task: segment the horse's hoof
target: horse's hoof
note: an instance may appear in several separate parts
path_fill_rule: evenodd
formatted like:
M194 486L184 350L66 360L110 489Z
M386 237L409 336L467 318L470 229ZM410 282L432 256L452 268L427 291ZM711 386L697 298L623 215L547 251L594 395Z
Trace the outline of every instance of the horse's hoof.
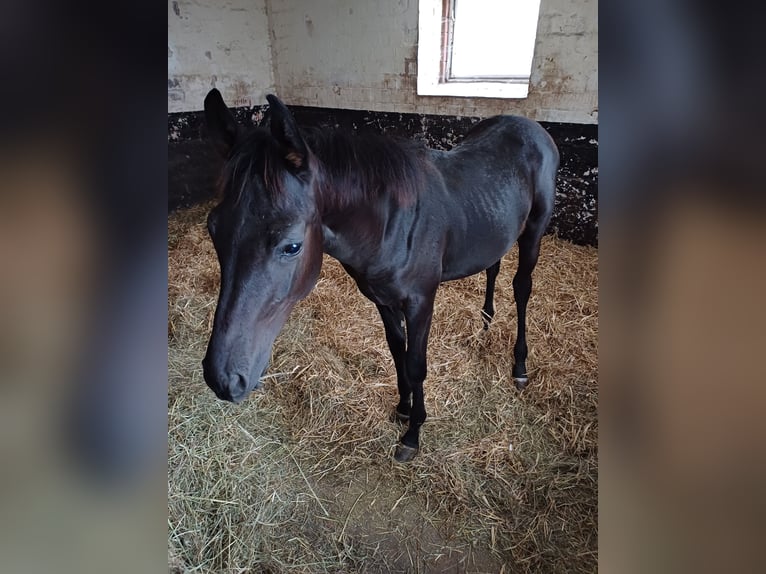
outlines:
M528 378L526 377L513 377L513 380L516 387L519 391L524 390L528 383Z
M397 445L394 458L398 462L402 463L411 461L417 454L420 448L410 447L401 443Z

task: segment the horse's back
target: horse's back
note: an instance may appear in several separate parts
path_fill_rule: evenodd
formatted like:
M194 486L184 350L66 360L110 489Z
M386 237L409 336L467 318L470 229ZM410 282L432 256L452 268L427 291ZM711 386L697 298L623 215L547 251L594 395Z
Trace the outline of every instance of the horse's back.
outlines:
M432 158L443 179L445 196L443 200L451 220L443 262L443 280L455 279L476 273L488 267L501 258L517 240L531 214L547 220L552 212L555 193L555 178L559 162L558 150L546 130L538 122L518 116L494 116L478 123L468 132L462 142L448 152L435 152Z
M503 160L508 161L532 160L535 154L539 154L542 160L554 160L558 163L558 151L555 144L549 134L538 122L521 116L507 115L500 115L491 117L481 121L471 128L462 141L454 147L451 153L457 154L486 153Z

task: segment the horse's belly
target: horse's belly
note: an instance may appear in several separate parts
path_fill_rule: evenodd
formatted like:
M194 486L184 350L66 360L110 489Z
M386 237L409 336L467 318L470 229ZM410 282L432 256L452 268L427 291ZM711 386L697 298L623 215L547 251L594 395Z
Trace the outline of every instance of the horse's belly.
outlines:
M441 282L459 279L470 276L483 271L501 259L504 254L510 249L509 245L507 249L496 251L490 254L450 262L443 267Z
M461 237L451 237L444 256L442 266L442 281L446 281L463 278L483 271L501 259L511 248L517 239L520 231L520 226L511 222L504 222L500 225L486 224L482 227L477 226L476 231Z

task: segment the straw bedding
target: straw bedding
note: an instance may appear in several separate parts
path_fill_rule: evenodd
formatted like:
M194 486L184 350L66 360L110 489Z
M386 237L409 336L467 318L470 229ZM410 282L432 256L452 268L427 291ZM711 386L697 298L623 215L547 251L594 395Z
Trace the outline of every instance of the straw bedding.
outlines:
M238 406L218 401L203 381L200 364L210 332L218 288L218 264L204 225L209 204L173 214L169 220L169 369L168 554L171 572L595 572L597 560L597 350L598 298L597 250L545 236L528 311L528 330L530 386L522 394L515 390L510 374L516 325L511 282L515 268L516 248L504 258L496 290L496 316L488 332L482 329L481 313L485 284L484 274L443 285L438 294L429 345L429 370L425 385L428 419L421 432L421 451L414 461L404 465L393 462L393 450L404 428L389 417L397 400L395 373L377 311L335 261L326 257L320 280L311 295L297 305L275 345L265 387Z

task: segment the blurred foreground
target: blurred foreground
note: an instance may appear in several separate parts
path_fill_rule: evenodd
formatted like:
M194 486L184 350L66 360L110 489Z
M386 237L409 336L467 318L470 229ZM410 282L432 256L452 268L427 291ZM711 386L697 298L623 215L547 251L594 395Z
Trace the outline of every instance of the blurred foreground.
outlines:
M146 57L162 51L165 33L161 14L145 15L136 2L116 20L110 6L15 0L3 3L0 21L0 71L2 75L0 138L0 485L0 572L150 572L165 569L166 379L166 278L165 107L163 93L152 94L151 85L162 85L165 65L160 58Z
M763 13L743 15L739 10L716 10L711 3L655 2L610 4L601 10L602 100L600 135L601 245L601 370L600 565L603 572L763 572L762 545L766 532L761 516L766 503L766 446L763 440L766 372L762 361L766 345L766 284L763 157L764 97L764 51L755 44Z

